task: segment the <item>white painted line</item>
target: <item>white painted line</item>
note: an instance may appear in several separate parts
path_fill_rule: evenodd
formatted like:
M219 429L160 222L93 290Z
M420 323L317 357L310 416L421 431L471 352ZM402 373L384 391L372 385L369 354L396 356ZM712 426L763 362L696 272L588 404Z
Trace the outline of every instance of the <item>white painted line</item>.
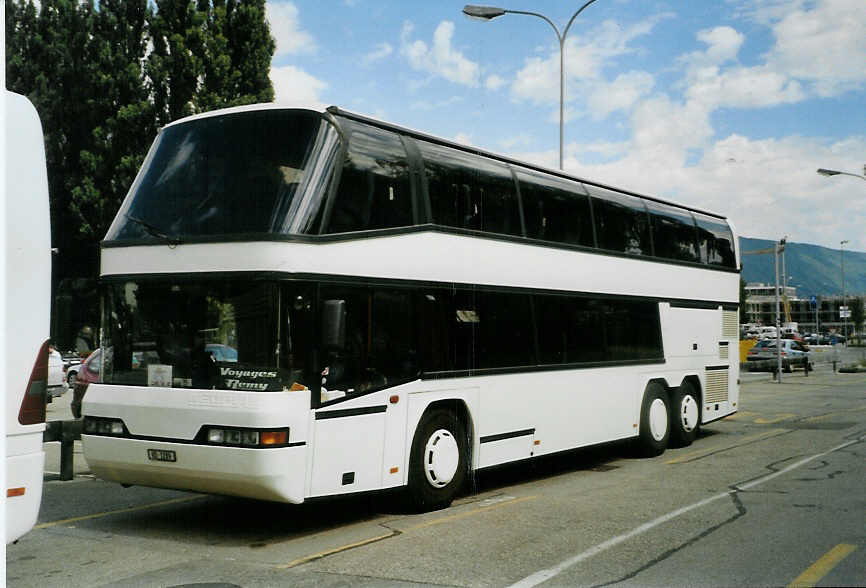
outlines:
M510 588L531 588L555 577L567 569L604 551L656 527L666 523L681 515L737 493L760 485L824 456L863 441L866 436L862 436L857 439L844 443L824 452L805 458L778 471L744 484L735 486L732 490L712 496L687 506L677 509L641 525L623 534L614 537L596 545L554 566L537 572L513 584Z

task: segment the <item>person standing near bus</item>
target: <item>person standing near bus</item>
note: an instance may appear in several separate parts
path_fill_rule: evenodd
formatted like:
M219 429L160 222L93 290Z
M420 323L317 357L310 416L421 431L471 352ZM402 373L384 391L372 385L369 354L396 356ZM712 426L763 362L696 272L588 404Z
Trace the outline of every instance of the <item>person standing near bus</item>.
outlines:
M87 357L93 349L93 329L88 325L82 326L77 335L75 342L75 349L79 356L83 358Z

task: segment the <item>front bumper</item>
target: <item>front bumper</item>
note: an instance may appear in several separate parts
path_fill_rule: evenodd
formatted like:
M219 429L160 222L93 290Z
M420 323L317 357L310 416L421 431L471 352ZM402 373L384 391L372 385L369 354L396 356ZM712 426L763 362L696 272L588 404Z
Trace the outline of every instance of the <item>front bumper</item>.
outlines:
M298 504L303 502L306 476L306 445L271 449L246 449L100 436L81 434L85 457L93 473L103 479L124 484L184 490ZM152 461L148 457L148 449L174 451L177 460L173 462Z

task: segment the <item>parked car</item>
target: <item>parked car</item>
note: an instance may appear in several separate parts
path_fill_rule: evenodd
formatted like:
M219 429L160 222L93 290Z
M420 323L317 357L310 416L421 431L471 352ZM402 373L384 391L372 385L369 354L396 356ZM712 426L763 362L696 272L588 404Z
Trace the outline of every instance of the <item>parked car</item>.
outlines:
M73 387L81 364L83 360L76 352L72 351L62 353L64 375L69 387Z
M73 415L76 419L81 417L81 404L89 383L94 382L98 380L102 364L101 355L101 349L96 349L80 364L79 368L73 389L73 397L70 406Z
M210 343L206 345L205 348L206 352L210 354L215 362L237 362L238 358L238 354L236 349L227 345Z
M800 366L805 368L812 369L809 348L798 341L791 339L780 339L782 362L782 367L785 372L791 372L794 366ZM747 354L747 362L766 362L767 367L754 363L755 366L773 371L777 366L771 362L778 359L776 340L766 339L758 342Z
M52 346L49 346L48 374L47 389L47 402L51 402L53 398L61 396L68 390L68 385L64 376L62 355Z

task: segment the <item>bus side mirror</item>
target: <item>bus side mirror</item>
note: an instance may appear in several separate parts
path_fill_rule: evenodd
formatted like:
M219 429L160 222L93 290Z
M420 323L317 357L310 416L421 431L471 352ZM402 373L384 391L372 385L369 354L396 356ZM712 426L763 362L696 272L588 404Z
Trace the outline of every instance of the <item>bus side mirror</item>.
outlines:
M322 307L321 336L322 345L325 350L336 351L341 351L345 349L346 343L346 300L325 300Z

